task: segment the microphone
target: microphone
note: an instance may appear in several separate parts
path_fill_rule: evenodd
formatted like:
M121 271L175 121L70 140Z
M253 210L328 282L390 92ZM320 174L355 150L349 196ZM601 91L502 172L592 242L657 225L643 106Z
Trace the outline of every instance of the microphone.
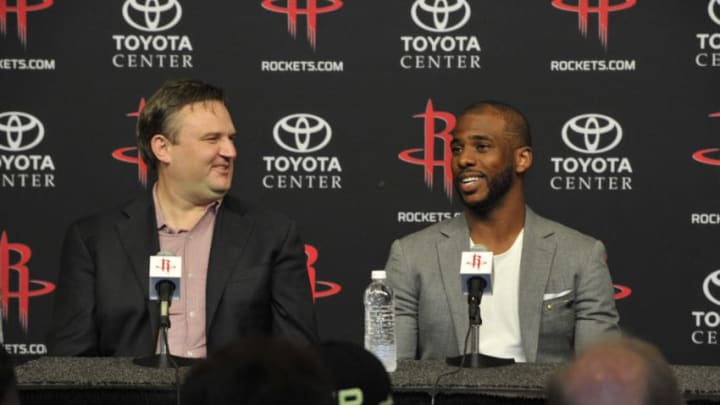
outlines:
M460 275L463 294L467 295L468 304L469 326L462 355L446 358L446 363L455 366L471 368L494 367L514 363L514 359L499 358L480 353L479 341L480 337L480 328L482 323L480 305L483 294L492 294L493 286L493 253L482 245L475 245L468 251L463 251L461 258ZM472 343L469 352L467 351L468 341Z
M150 256L149 265L149 287L148 292L150 301L159 301L160 313L160 321L158 331L158 353L134 359L133 363L141 366L157 368L166 368L192 365L194 359L175 356L170 354L167 342L167 331L170 327L169 308L172 301L180 298L180 292L182 272L182 258L169 252L160 251L155 256Z
M174 283L169 280L160 280L155 286L157 290L159 296L160 306L160 326L170 328L169 312L169 308L171 304L171 298L176 288Z
M476 245L469 251L462 252L460 273L463 292L468 298L468 313L471 324L480 325L482 322L479 308L483 293L492 294L493 268L493 253L487 250L486 246L480 245Z
M468 292L469 318L471 323L480 325L482 322L480 311L480 307L483 291L487 284L484 278L478 277L469 277L468 284L469 294Z
M160 327L170 328L169 313L169 308L171 304L171 298L176 300L180 298L180 289L182 273L182 258L172 253L162 251L150 257L149 272L149 300L158 300L160 305Z
M479 277L485 280L485 284L482 288L482 293L487 294L492 294L493 284L493 253L487 249L484 245L476 245L469 251L462 251L460 271L462 289L463 295L468 295L468 282L471 277Z

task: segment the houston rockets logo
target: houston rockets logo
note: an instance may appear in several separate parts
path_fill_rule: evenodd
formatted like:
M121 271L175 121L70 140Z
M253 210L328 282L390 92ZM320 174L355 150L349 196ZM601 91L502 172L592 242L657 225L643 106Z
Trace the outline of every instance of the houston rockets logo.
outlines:
M30 279L30 272L27 265L33 255L29 246L21 243L12 243L8 241L7 231L3 231L0 237L0 288L2 307L2 318L7 320L9 313L9 305L10 299L16 299L19 303L18 315L22 327L26 334L28 330L29 306L29 298L50 293L55 290L55 285L47 281ZM32 285L40 288L31 289ZM12 285L17 286L14 290Z
M147 165L142 158L137 147L133 146L128 147L122 147L117 149L112 152L112 157L123 162L137 165L138 169L138 178L141 184L146 188L147 182L147 176L148 170ZM125 115L129 117L138 117L145 106L146 102L145 98L141 98L137 111L131 112Z
M613 286L614 290L614 294L613 299L618 300L623 299L628 297L632 294L632 290L630 287L618 284L614 284ZM607 252L605 252L605 258L604 256L605 263L607 263L608 257Z
M424 177L426 185L431 189L433 188L435 167L441 167L443 172L444 189L448 198L452 200L453 181L451 167L451 162L452 156L450 148L450 144L452 140L451 131L455 128L456 119L454 115L448 112L435 110L431 99L428 99L425 111L413 116L415 118L422 118L424 121L424 147L408 149L400 152L398 156L401 161L416 165L424 166ZM440 140L442 144L440 153L441 158L436 160L436 140ZM444 123L444 127L439 130L436 126L436 120L440 120ZM421 156L417 156L418 153L425 153Z
M27 47L27 42L28 12L32 12L42 10L51 7L53 4L54 0L49 0L31 1L32 4L28 5L28 0L16 0L14 6L8 5L9 0L0 0L0 32L5 36L7 31L8 13L15 13L17 21L17 34L23 46Z
M709 165L720 166L720 148L714 147L716 148L708 148L699 150L692 154L692 158L698 162ZM716 112L708 115L708 117L713 118L720 118L720 112Z
M483 263L483 256L478 254L473 254L471 260L471 262L466 263L472 267L472 268L479 269L482 267Z
M173 265L171 260L167 259L161 259L160 262L159 266L156 266L156 269L161 270L159 271L164 272L168 273L172 270L176 268L178 266Z
M314 266L319 256L318 250L313 246L305 243L305 252L307 256L307 261L306 263L308 275L311 287L313 301L316 301L317 298L321 298L337 294L342 290L342 287L337 283L325 281L320 281L316 280L317 272ZM323 290L318 290L318 286L322 286Z
M307 38L314 50L316 48L317 38L317 24L318 14L333 12L343 7L343 0L306 0L305 8L298 7L298 0L284 0L285 6L278 4L284 1L282 0L263 0L261 6L267 10L279 13L287 14L288 30L292 38L296 38L297 26L297 20L299 15L305 15L307 23ZM322 4L318 6L318 1Z
M481 266L482 268L482 256L478 255L473 255L472 260L472 262L468 263L468 264L474 268L479 269Z
M630 296L632 292L631 288L627 286L616 284L614 285L613 286L615 291L614 294L614 299L617 300L626 298Z
M568 4L569 0L553 0L551 5L561 10L574 12L578 13L578 19L579 29L583 37L587 38L587 31L589 14L594 13L598 15L598 34L604 48L607 49L608 39L609 17L609 13L627 9L634 6L637 0L592 0L597 5L591 6L590 4L591 0L575 0L575 4Z

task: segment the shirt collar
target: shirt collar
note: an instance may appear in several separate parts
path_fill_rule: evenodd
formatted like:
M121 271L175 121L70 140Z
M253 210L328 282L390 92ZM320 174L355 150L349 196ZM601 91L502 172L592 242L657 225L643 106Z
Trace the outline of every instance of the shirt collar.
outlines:
M157 182L155 182L152 189L152 194L156 217L157 230L168 230L173 229L166 223L165 218L160 205L158 201L157 192ZM222 198L208 204L205 208L205 212L203 215L207 214L208 211L212 210L213 214L217 214L218 210L223 200ZM177 232L188 231L180 229L182 230L177 230Z

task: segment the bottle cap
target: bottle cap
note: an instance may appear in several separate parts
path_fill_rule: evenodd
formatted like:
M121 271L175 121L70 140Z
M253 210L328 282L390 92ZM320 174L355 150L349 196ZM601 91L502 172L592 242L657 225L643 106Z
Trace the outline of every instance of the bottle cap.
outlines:
M380 279L386 279L386 271L384 270L375 270L371 271L371 279L375 280Z

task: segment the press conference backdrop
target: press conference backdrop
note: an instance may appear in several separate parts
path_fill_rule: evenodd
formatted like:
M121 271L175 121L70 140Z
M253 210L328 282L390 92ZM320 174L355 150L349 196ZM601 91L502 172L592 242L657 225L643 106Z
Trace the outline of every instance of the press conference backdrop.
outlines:
M304 239L322 338L362 341L362 293L372 270L384 267L391 241L461 211L449 177L448 138L459 110L480 99L498 99L514 104L528 115L534 138L534 164L527 178L527 197L535 211L600 238L606 245L624 330L656 343L674 364L717 364L720 317L720 166L720 0L689 0L188 0L0 0L0 286L6 349L18 355L43 354L52 311L62 237L71 220L117 205L153 183L134 146L134 125L146 99L167 79L200 78L225 88L239 137L233 193L286 213L297 221Z

